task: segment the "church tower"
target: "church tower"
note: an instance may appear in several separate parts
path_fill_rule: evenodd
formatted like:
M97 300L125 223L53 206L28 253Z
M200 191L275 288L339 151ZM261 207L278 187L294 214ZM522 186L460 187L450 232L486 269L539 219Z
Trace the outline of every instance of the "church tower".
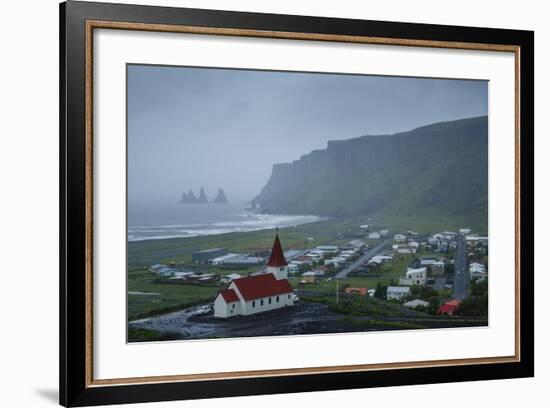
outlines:
M267 272L273 274L277 280L286 279L288 278L288 265L285 258L281 245L278 234L278 227L276 233L270 257L267 264Z

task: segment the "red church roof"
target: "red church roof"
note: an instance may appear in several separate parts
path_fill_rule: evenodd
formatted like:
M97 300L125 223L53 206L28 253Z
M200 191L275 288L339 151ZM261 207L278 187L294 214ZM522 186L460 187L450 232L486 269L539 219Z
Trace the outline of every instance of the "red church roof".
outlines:
M273 245L272 251L269 259L267 265L273 267L280 267L288 265L285 258L280 242L279 237L277 231Z
M236 279L233 282L242 296L246 301L289 293L293 293L293 289L287 279L277 280L272 273L263 274Z
M233 289L224 289L219 292L227 303L235 302L239 301L239 299L236 293Z

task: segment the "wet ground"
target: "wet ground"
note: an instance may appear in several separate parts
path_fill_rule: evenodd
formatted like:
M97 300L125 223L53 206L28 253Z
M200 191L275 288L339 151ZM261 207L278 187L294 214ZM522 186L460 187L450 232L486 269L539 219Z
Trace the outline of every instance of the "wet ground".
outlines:
M330 311L327 306L319 303L307 302L303 301L293 306L249 316L237 316L227 319L214 318L212 314L200 315L198 307L188 309L159 316L134 321L129 323L129 327L142 328L168 333L177 333L181 339L194 339L240 337L330 333L359 332L380 330L403 329L399 323L414 324L424 328L472 326L486 325L487 321L469 322L436 318L372 317L363 316L359 317L350 317ZM393 327L387 325L397 324Z

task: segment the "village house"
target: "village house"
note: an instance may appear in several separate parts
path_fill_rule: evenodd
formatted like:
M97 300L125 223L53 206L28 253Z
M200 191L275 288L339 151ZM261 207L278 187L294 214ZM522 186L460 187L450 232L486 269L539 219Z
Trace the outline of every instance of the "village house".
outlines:
M386 296L387 300L400 300L404 297L408 296L410 293L410 288L407 286L388 286Z
M318 275L313 271L309 271L302 274L302 281L301 279L300 283L315 283Z
M217 257L213 258L208 260L208 263L212 265L221 265L225 260L238 256L238 254L234 253L230 253Z
M368 262L368 264L381 264L385 262L386 261L391 261L393 258L393 256L383 255L374 255Z
M311 258L304 255L297 257L297 261L302 263L303 264L312 265L313 263L313 262Z
M370 239L380 239L381 237L381 236L380 232L372 232L368 234L367 238Z
M321 277L325 275L325 269L317 268L311 271L312 272L318 277Z
M433 276L441 276L445 274L445 262L440 260L435 262L431 265L432 273Z
M192 253L192 262L199 264L205 264L209 262L209 260L228 254L227 248L213 248L209 249L200 251L196 251Z
M466 243L470 246L477 246L481 245L486 246L488 245L488 237L486 236L471 235L467 235L465 238Z
M225 318L238 315L250 315L293 305L294 303L294 295L293 290L288 280L288 265L284 256L278 235L276 234L270 257L267 263L266 273L254 276L250 276L236 279L232 281L228 288L220 291L216 297L214 303L214 317Z
M429 304L429 302L419 299L415 299L404 303L403 306L406 307L413 309L419 307L419 306L423 307L427 307Z
M469 267L470 279L475 281L484 280L487 276L486 270L484 265L480 263L476 262L472 262Z
M455 314L457 309L461 302L458 300L454 299L454 300L449 301L440 306L436 313L439 315L444 314L449 315L451 316Z
M316 254L310 253L309 253L304 256L306 257L310 260L310 264L312 264L316 262L318 262L322 260L322 256Z
M450 231L444 231L439 234L445 239L448 240L454 240L458 234L456 232Z
M406 272L405 277L400 279L400 285L425 285L427 276L427 268L425 267L416 269L408 268Z
M406 242L407 238L405 235L401 234L395 234L394 237L394 242L395 242L399 243Z
M416 248L412 247L408 245L394 245L393 248L396 253L401 254L412 254L416 253Z
M237 254L236 256L226 259L222 261L222 265L245 266L256 265L261 264L266 259L242 254Z
M299 272L299 268L300 270L299 264L293 263L292 263L288 265L288 273L293 274L295 274Z
M361 240L357 239L353 240L348 243L348 246L354 249L361 249L365 247L365 242Z
M317 250L321 250L331 252L338 251L339 249L339 247L334 245L323 245L315 247Z
M324 265L327 266L332 266L337 268L345 264L345 259L343 258L332 258L330 259L324 260Z
M149 271L152 273L158 274L158 271L162 268L166 268L167 266L163 264L154 264L149 267Z
M423 257L421 258L420 259L420 266L432 266L437 260L437 258L435 257Z

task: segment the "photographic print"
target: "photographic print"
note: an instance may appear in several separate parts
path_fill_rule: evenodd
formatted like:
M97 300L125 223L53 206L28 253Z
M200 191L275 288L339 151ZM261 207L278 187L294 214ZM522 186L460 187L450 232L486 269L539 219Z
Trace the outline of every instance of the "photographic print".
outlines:
M74 406L229 397L527 377L534 376L533 156L534 152L534 33L530 31L133 5L119 5L73 1L60 4L60 197L59 364L60 404ZM269 349L284 349L285 353L265 353Z
M488 81L476 80L405 77L127 64L127 342L185 340L284 335L304 335L392 330L424 330L488 325L489 246L488 235Z

